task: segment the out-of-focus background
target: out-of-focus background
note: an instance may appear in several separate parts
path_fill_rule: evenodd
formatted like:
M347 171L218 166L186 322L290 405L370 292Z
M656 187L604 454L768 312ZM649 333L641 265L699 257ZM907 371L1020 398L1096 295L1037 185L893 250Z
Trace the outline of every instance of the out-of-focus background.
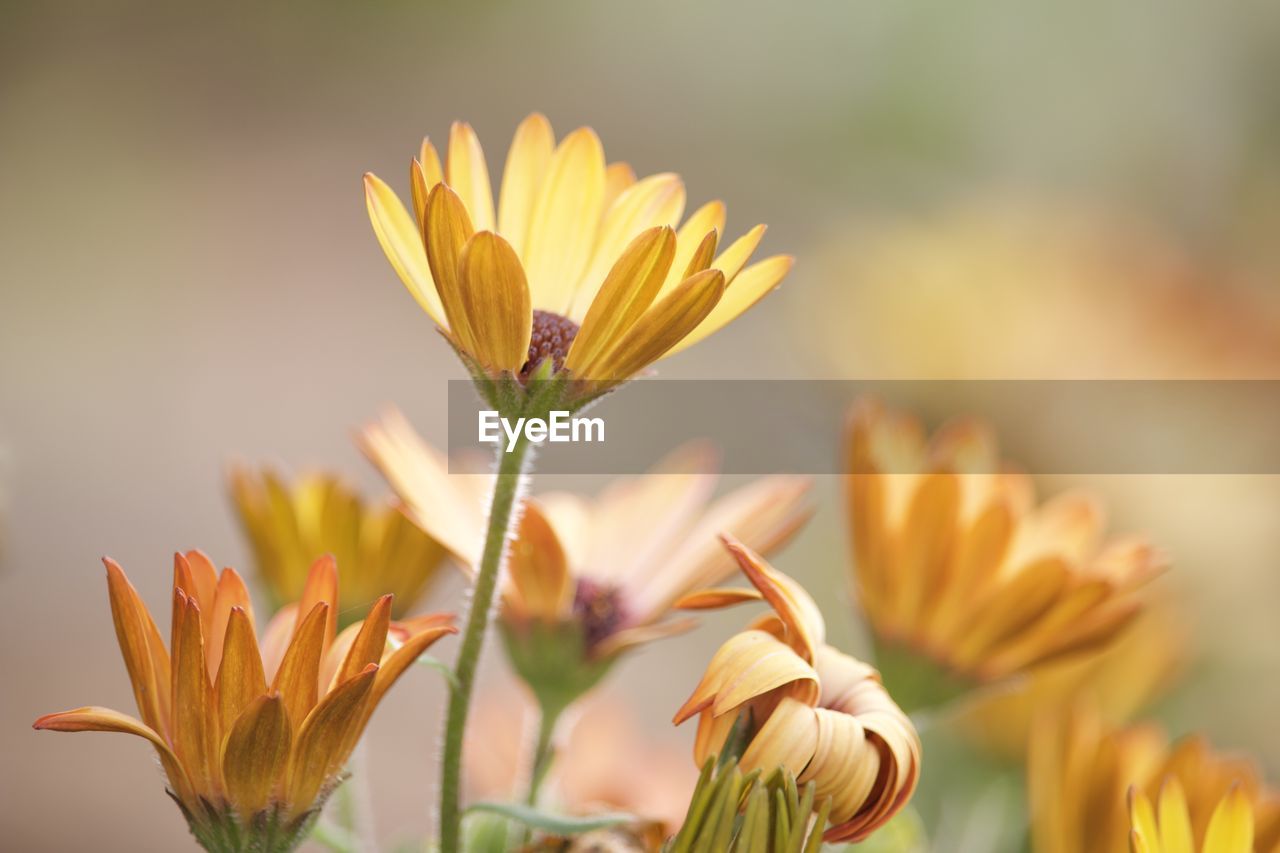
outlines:
M28 726L39 713L94 703L131 710L131 695L113 639L99 556L121 560L165 631L171 552L200 546L222 564L247 565L248 555L224 494L225 463L234 458L340 471L375 495L385 488L350 443L351 431L393 401L437 444L443 441L445 382L462 371L385 263L366 220L359 176L371 168L404 190L408 160L424 132L441 139L455 117L474 124L496 169L520 117L541 109L561 134L583 123L598 129L611 159L685 175L692 205L723 197L733 232L768 221L765 252L793 251L800 262L782 290L722 334L661 366L668 377L1280 377L1280 7L1268 2L878 3L578 3L6 3L0 6L0 416L0 824L8 850L172 850L190 843L145 745L121 737L36 735ZM1185 604L1197 651L1181 688L1158 711L1174 731L1204 729L1218 744L1250 750L1280 774L1275 721L1280 702L1280 485L1274 477L1076 477L1108 501L1115 529L1146 531L1175 561L1169 590ZM391 694L367 735L380 835L388 843L429 829L441 684L425 669ZM661 738L684 750L690 735L667 724L740 612L625 661L609 689ZM777 562L820 594L835 642L858 652L864 640L844 596L848 558L834 483L818 483L818 518ZM458 607L456 582L436 587L430 609ZM588 478L557 485L600 489Z

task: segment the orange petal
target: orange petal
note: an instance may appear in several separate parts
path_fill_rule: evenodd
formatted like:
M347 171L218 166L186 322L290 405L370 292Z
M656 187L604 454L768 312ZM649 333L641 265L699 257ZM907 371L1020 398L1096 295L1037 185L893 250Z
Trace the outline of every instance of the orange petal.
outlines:
M338 592L338 572L336 562L332 555L324 555L317 559L312 565L298 603L299 620L304 615L311 613L315 605L322 602L328 605L327 619L323 636L323 649L326 650L336 635Z
M474 337L474 347L470 352L486 367L504 371L518 372L527 359L532 327L532 310L528 285L516 253L502 237L487 231L478 231L464 246L458 262L461 302L467 318L466 322Z
M397 648L384 655L367 704L357 727L353 729L354 737L358 737L386 693L409 667L433 644L443 636L457 633L457 629L451 625L439 624L422 630L410 636ZM453 618L448 614L442 614L432 617L438 621Z
M825 635L825 625L816 604L804 589L792 579L774 569L756 553L731 536L722 535L721 539L737 561L745 576L761 593L787 627L787 641L805 660L812 661L818 645L822 643Z
M221 731L228 732L235 721L251 701L266 692L266 681L261 657L250 618L245 610L237 606L232 609L227 620L222 653L215 683L215 688Z
M188 577L193 586L185 588L189 598L193 599L208 619L212 618L212 607L216 594L218 579L217 569L209 557L199 550L190 550L181 557L189 569Z
M156 731L165 732L170 731L170 660L156 625L119 565L108 558L104 558L113 621L120 649L130 678L139 712L147 726Z
M350 648L347 652L335 677L335 684L340 684L359 674L369 663L380 663L386 645L393 595L387 594L378 599L361 625Z
M206 653L211 679L216 679L219 664L223 656L223 643L227 632L229 619L233 609L239 608L248 621L250 636L254 633L251 601L249 593L242 579L234 569L226 568L219 577L212 608L213 612L210 627L206 642ZM255 642L255 656L257 651Z
M346 760L349 750L345 749L350 733L364 716L364 709L379 668L371 663L364 671L340 685L326 696L303 721L293 744L290 756L286 797L293 816L308 811L324 784L335 776Z
M760 601L764 599L759 591L753 588L713 588L696 591L682 596L675 601L672 606L676 609L693 610L705 610L718 609L751 601Z
M292 734L291 727L281 696L274 694L262 694L253 700L235 722L227 737L221 758L228 796L243 822L248 823L250 818L265 808L273 791L283 776L288 763Z
M297 727L315 705L317 700L320 664L323 652L325 626L332 608L326 603L322 601L316 603L295 631L272 684L272 690L281 694L291 723Z
M174 589L174 600L172 706L174 751L186 771L197 793L211 797L219 791L219 724L217 710L205 660L199 605L180 589Z
M571 576L564 551L554 530L535 501L531 500L525 503L516 538L510 548L508 559L508 576L513 592L510 600L521 616L547 622L556 622L565 616L572 602Z

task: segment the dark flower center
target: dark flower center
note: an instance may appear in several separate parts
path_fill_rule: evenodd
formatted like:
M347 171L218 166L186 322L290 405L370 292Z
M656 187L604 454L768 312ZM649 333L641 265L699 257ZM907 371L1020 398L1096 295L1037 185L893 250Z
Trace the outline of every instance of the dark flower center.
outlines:
M527 380L544 360L551 358L554 371L560 371L570 346L580 327L571 320L553 312L533 310L532 331L527 359L520 372L520 380Z
M576 586L573 610L575 618L583 627L586 644L590 649L623 627L627 616L620 592L616 587L586 579L580 579Z

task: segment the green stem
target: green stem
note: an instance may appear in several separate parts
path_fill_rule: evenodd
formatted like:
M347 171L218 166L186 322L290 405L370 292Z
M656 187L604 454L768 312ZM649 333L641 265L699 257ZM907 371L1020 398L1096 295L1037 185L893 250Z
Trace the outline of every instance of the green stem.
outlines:
M560 714L560 709L542 707L540 711L539 731L531 770L529 790L526 801L529 806L536 806L540 789L553 761L552 739Z
M476 671L488 624L492 602L521 478L525 471L528 443L522 436L510 452L498 451L498 471L495 482L484 549L472 592L471 605L454 668L455 683L451 691L445 723L440 798L440 850L444 853L458 853L460 846L460 825L459 793L463 739Z

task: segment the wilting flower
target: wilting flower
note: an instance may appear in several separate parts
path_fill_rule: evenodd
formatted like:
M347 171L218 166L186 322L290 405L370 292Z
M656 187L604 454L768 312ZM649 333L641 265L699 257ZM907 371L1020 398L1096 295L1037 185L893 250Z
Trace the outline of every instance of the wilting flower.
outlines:
M393 616L399 618L418 601L446 558L446 550L389 503L379 506L368 505L338 477L323 474L302 477L289 486L270 468L256 472L242 466L234 466L229 475L230 492L254 554L256 568L277 606L300 597L313 562L324 553L335 556L341 577L338 619L340 627L359 617L359 609L386 592L394 595Z
M566 493L550 493L527 499L509 554L500 615L504 628L516 635L510 647L518 670L529 682L592 677L581 668L610 662L623 650L689 628L689 622L664 620L676 600L689 591L716 584L733 572L734 564L714 538L725 530L765 553L782 545L807 519L808 479L782 476L764 478L712 501L716 481L714 452L702 445L689 445L679 449L643 477L616 480L594 502ZM454 550L464 564L475 565L483 540L486 494L491 477L447 474L445 462L398 413L392 412L363 431L360 444L404 503L406 512L432 536Z
M398 623L390 622L391 595L378 599L365 620L336 635L337 568L329 557L314 564L299 601L279 612L267 627L259 650L249 595L238 573L228 568L219 575L207 557L196 551L175 556L171 654L138 594L116 562L105 560L113 620L141 719L102 707L86 707L42 717L33 724L38 730L123 732L148 739L157 751L173 796L199 842L209 851L289 851L302 841L330 792L341 782L342 768L385 692L434 640L454 630L442 614Z
M918 781L922 747L915 729L881 684L877 670L825 644L825 625L814 601L796 582L772 568L742 543L725 536L724 542L755 589L712 589L686 596L681 605L695 610L763 599L774 610L720 646L697 688L673 718L677 724L698 715L694 757L700 765L719 753L744 716L747 742L739 762L745 773L759 768L765 775L780 767L793 774L800 785L814 781L818 802L831 798L827 842L859 842L881 826L908 802Z
M547 375L564 370L574 379L607 387L627 379L658 359L687 347L729 323L779 283L793 263L789 256L775 256L745 268L766 230L760 225L718 252L726 210L720 201L709 202L681 223L686 191L678 175L662 173L639 180L625 163L606 164L600 141L590 128L578 128L557 145L548 120L535 113L519 125L509 152L496 206L483 150L469 124L453 124L445 167L428 139L411 165L412 215L383 181L370 173L365 176L366 202L375 233L398 276L477 376L529 378L545 360Z
M1123 853L1130 848L1130 821L1125 797L1130 788L1155 799L1172 778L1184 793L1194 840L1203 845L1215 809L1235 788L1250 806L1255 826L1254 851L1272 853L1280 850L1280 793L1265 786L1254 763L1249 759L1214 753L1201 737L1187 737L1172 745L1159 727L1145 722L1120 728L1107 724L1088 705L1077 705L1037 720L1029 749L1027 778L1033 846L1037 853Z
M1201 845L1196 847L1186 797L1177 779L1171 777L1161 786L1157 809L1153 808L1148 795L1130 788L1131 853L1225 853L1254 853L1254 821L1251 807L1242 791L1236 786L1216 805L1211 816Z
M985 691L957 711L955 722L961 731L979 745L999 755L1020 760L1024 759L1033 720L1043 713L1085 697L1107 723L1120 724L1132 719L1167 689L1186 664L1187 638L1181 612L1163 601L1149 607L1116 640L1100 650L1045 665L995 690Z
M997 680L1106 645L1139 614L1143 603L1136 591L1163 568L1153 547L1135 538L1099 544L1104 521L1099 506L1085 494L1065 494L1036 507L1030 478L1001 467L993 435L974 421L954 421L927 441L917 421L865 400L855 406L848 424L846 482L855 560L854 581L858 598L886 659L896 653L931 660L960 685Z

